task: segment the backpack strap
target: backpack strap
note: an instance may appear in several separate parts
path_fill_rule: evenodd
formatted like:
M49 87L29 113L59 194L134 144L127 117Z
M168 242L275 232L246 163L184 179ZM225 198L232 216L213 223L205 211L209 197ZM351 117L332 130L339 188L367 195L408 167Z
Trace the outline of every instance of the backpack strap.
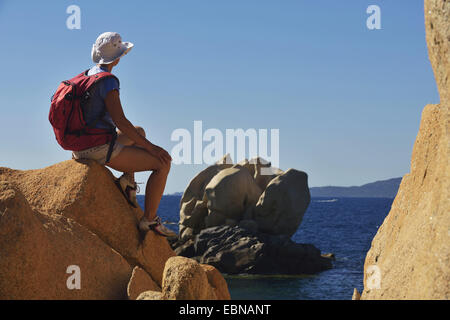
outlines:
M84 93L81 98L84 99L89 99L90 95L90 90L93 86L98 84L101 81L107 78L114 78L117 82L120 88L120 81L116 76L109 72L101 72L94 75L88 76L87 74L89 69L77 76L88 80L86 84L83 89ZM110 129L111 133L115 132L115 127L108 122L104 121L104 117L107 111L105 106L97 118L87 125L88 128L94 128L100 121L104 124Z
M117 133L118 132L114 131L112 138L109 145L107 154L105 163L108 163L110 160L113 150L117 137Z
M118 78L113 74L107 71L98 73L90 76L86 76L88 71L89 70L85 71L85 76L88 77L92 77L95 79L91 85L89 86L91 86L104 79L110 77L114 78L118 82L119 88L120 86L120 82Z
M112 131L114 130L115 132L115 127L111 125L112 124L104 120L104 116L106 115L106 107L104 107L102 111L98 117L93 121L89 124L87 124L87 127L91 128L95 128L98 123L101 122L108 127Z
M117 139L117 135L116 128L108 122L103 119L106 114L107 110L105 105L102 110L101 114L91 123L87 125L91 128L94 128L100 122L104 123L109 128L112 135L111 142L110 140L105 162L108 163L110 160L114 147L115 143ZM90 88L97 84L101 81L107 78L115 78L120 88L120 82L118 78L114 75L109 72L102 72L91 76L87 76L87 71L85 71L84 74L87 77L94 77L95 79L86 89L86 93L89 97Z

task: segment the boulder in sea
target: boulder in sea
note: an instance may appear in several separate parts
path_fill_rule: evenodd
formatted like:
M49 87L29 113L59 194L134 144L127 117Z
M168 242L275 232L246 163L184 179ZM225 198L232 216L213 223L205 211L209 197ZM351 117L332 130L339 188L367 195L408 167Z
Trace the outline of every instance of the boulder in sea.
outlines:
M202 230L199 234L175 249L178 255L192 257L201 263L212 265L222 272L228 274L312 274L332 268L332 259L321 254L320 250L310 244L302 244L296 243L286 236L276 236L253 232L238 226L233 227L227 226L219 226Z
M180 236L170 243L178 255L191 257L202 263L211 265L228 274L250 273L259 274L291 274L314 273L332 268L331 257L322 256L320 251L311 244L295 244L290 238L297 230L310 202L310 197L306 173L291 168L285 172L277 168L273 168L270 163L260 158L244 160L233 166L225 157L220 162L203 170L189 184L181 200L180 221Z
M188 239L192 237L205 227L205 219L208 213L207 206L207 202L204 197L205 189L210 180L220 171L224 169L232 166L232 164L216 164L211 166L210 166L195 176L190 182L182 196L180 203L180 223L179 236L184 239Z
M225 164L225 160L209 167L197 174L189 184L182 197L180 204L180 239L185 240L192 238L206 228L224 225L236 226L243 220L253 220L260 231L275 235L285 235L292 236L298 228L310 201L310 197L306 173L291 168L285 172L277 168L271 167L270 163L260 158L249 160L244 160L235 165Z
M310 203L310 196L306 173L294 169L290 169L272 179L257 202L254 212L254 219L258 226L260 231L271 234L292 236L297 230Z
M232 219L238 221L242 219L242 214L251 206L255 206L263 190L261 190L247 169L239 166L232 166L234 167L224 169L217 173L206 186L205 191L205 195L207 202L208 213L218 213L226 219ZM224 223L220 223L211 225L208 226L220 225Z

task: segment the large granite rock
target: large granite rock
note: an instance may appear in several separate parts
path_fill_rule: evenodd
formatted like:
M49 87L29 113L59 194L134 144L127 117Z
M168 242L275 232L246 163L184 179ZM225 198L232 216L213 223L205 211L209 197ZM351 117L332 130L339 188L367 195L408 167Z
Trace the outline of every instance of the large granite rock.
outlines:
M433 67L441 101L439 105L427 105L423 111L419 132L415 142L412 156L410 173L404 176L390 212L375 236L365 261L364 270L364 290L360 299L450 299L450 241L449 237L450 223L450 123L449 114L450 100L449 93L450 63L449 51L450 45L450 2L439 0L425 0L425 21L430 61Z
M179 233L181 238L188 238L199 232L205 227L205 219L208 213L206 199L204 195L206 186L215 175L222 170L231 167L233 164L216 164L208 167L199 173L192 179L184 192L180 202L180 226Z
M237 221L241 220L243 214L250 206L254 206L257 202L262 192L251 175L248 170L243 167L235 166L234 167L223 169L214 176L205 188L205 194L207 201L208 214L215 213L221 214L226 219L232 219ZM214 226L214 224L211 224L207 227Z
M450 96L450 60L449 56L450 44L450 34L449 11L450 3L446 0L425 0L424 5L425 19L426 39L429 57L434 73L440 96L441 103L447 111L447 117L448 115Z
M276 236L260 233L238 226L220 226L205 229L193 238L185 242L181 241L173 244L178 255L192 257L201 263L212 265L222 272L229 274L239 274L243 273L254 274L312 274L328 269L332 267L331 258L327 258L321 255L320 250L309 244L301 244L295 243L286 236Z
M226 283L223 278L214 267L200 264L193 260L183 257L172 257L167 262L165 266L164 273L162 291L160 295L158 291L150 290L143 293L138 297L138 300L228 300L230 297Z
M237 164L244 167L250 172L250 173L259 187L263 190L265 189L270 181L278 175L282 174L284 172L277 168L271 166L271 163L259 157L249 160L245 159Z
M290 169L285 172L272 179L259 199L255 209L253 218L258 225L260 231L271 234L292 236L297 230L310 203L310 196L306 173L294 169Z
M43 169L23 171L0 168L0 243L2 250L0 257L0 299L127 299L127 287L133 267L138 265L142 268L135 272L134 277L147 278L147 284L153 281L155 285L152 289L161 288L166 261L175 255L166 238L157 235L153 232L148 232L144 237L138 232L137 224L143 214L142 210L130 207L114 184L111 172L103 166L91 161L79 161L69 160ZM71 276L65 272L70 265L78 265L81 272L81 289L68 290L66 280ZM133 298L139 295L139 287L133 279L130 286Z
M136 300L143 292L152 291L157 292L161 292L162 290L145 270L137 266L133 268L132 274L127 286L127 294L129 300Z
M234 166L224 158L220 162L207 168L194 177L184 192L180 205L180 239L185 241L200 233L202 229L224 225L236 226L243 221L254 220L256 228L263 232L271 234L292 236L298 228L310 201L310 197L306 173L293 169L284 172L277 168L271 167L271 164L260 158L249 160L244 160Z
M126 295L126 287L131 271L131 267L123 257L87 229L71 219L61 216L34 212L20 190L12 184L6 181L0 181L0 299L124 299ZM77 276L70 266L79 266L80 289L69 289L71 284L78 284L69 278Z
M170 243L178 255L195 258L200 262L217 267L221 272L232 274L245 273L268 274L297 274L319 272L332 267L331 260L320 255L320 251L312 245L295 243L289 239L297 230L310 202L310 196L306 173L293 169L284 172L263 159L244 160L235 165L225 156L222 160L199 173L189 184L181 200L180 221L180 236Z
M221 273L214 267L210 265L206 264L200 264L207 277L209 284L213 289L216 299L221 300L230 300L231 298L228 288L227 283Z

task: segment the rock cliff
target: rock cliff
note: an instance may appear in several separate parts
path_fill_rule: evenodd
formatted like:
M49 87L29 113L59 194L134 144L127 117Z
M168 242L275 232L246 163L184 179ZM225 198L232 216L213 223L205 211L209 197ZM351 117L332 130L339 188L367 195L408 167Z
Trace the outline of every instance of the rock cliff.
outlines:
M176 255L165 238L149 231L144 237L138 232L137 224L143 214L142 210L130 207L113 183L113 177L110 171L94 162L68 160L43 169L23 171L0 168L0 245L1 249L0 262L0 299L116 299L137 298L142 292L150 290L163 294L165 262ZM210 292L209 298L230 298L226 284L216 290L216 283L204 282L201 286L201 290ZM69 288L68 284L71 280L71 265L79 268L80 288ZM181 291L166 297L172 299L185 298L186 294ZM193 283L194 287L184 286L185 290L195 291L198 286ZM214 276L214 281L222 277L219 273ZM198 263L193 260L190 263L202 268ZM171 277L173 283L182 279ZM203 296L191 294L192 297Z
M420 127L413 150L410 173L404 176L390 212L375 236L365 261L364 270L364 290L360 299L450 299L450 293L450 127L449 109L450 105L449 87L450 69L450 1L438 0L425 0L425 15L426 37L430 59L434 72L441 100L439 105L427 105L423 111Z

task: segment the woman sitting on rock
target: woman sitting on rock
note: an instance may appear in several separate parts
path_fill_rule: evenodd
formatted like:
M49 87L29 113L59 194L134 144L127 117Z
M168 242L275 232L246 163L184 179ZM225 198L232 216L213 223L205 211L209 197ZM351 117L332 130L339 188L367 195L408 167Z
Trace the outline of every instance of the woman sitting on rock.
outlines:
M144 215L139 224L139 230L144 231L152 230L163 236L172 236L177 235L164 226L156 213L164 190L172 159L168 152L162 148L151 143L146 137L145 131L141 127L135 126L125 117L119 94L119 83L117 78L110 76L100 80L90 91L90 97L83 107L85 122L89 123L94 119L101 118L96 123L95 128L103 128L110 126L117 127L117 139L110 149L110 143L79 151L74 151L72 156L76 159L93 159L101 164L125 173L120 178L116 180L116 184L132 206L137 207L136 196L137 185L134 180L134 172L152 171L146 186ZM118 33L106 32L98 37L92 48L92 58L95 65L88 71L87 76L92 76L104 72L111 72L113 68L118 65L120 58L129 52L134 45L129 42L122 42L121 37Z

